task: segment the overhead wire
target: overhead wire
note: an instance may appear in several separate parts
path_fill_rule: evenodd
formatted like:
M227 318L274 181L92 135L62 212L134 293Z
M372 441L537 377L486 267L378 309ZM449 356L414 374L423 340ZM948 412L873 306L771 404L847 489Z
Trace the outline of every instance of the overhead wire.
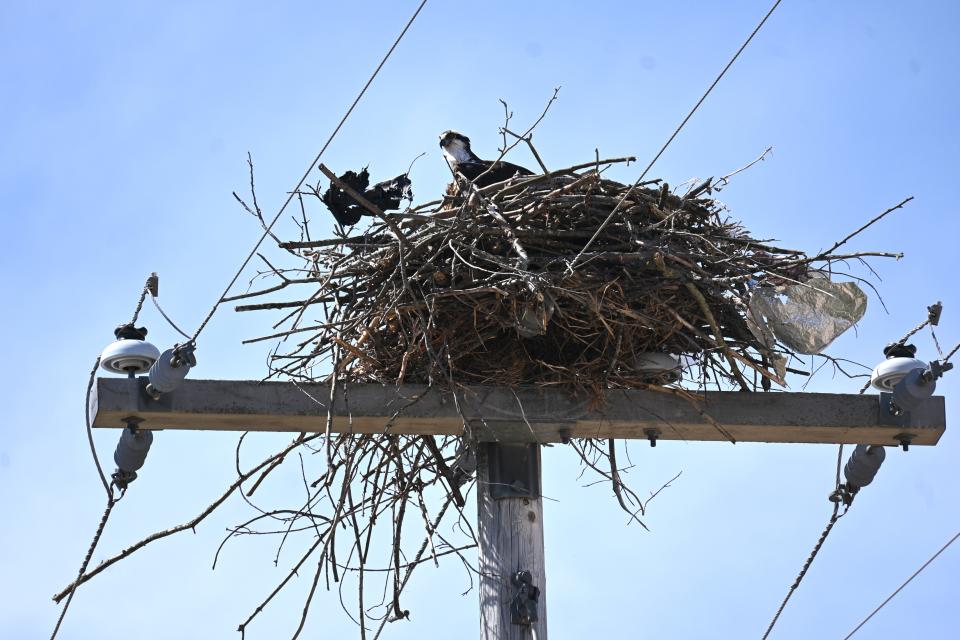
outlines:
M733 56L670 136L633 184L618 201L607 217L601 224L568 266L568 271L572 272L582 256L596 240L605 228L619 211L631 193L638 187L652 167L665 151L724 76L783 0L776 0L768 11Z
M80 577L85 573L115 504L124 496L126 490L121 490L119 498L114 491L116 484L113 480L108 481L98 455L93 437L92 424L90 413L90 399L96 379L96 374L101 362L101 357L97 356L90 373L86 390L84 410L86 433L89 446L98 475L106 493L106 505L99 524L79 570L77 579L70 590L51 635L51 640L55 639L61 627L78 586ZM146 282L142 290L129 324L133 325L137 322L147 295L152 295L156 277L154 273Z
M157 310L172 328L189 341L193 343L193 338L185 332L176 324L173 321L162 308L158 302L156 297L151 292L150 298Z
M87 436L90 449L99 477L109 498L112 494L111 487L107 480L97 453L93 437L89 410L90 408L90 398L95 381L96 374L102 358L97 357L89 377L85 398L85 405L84 410Z
M844 444L840 444L837 456L836 475L836 492L831 498L834 502L833 511L827 525L821 535L795 581L775 614L762 639L766 640L771 632L791 597L796 590L838 519L845 515L850 505L846 506L843 513L839 513L840 500L835 498L840 488L840 476ZM843 640L850 637L868 620L934 559L956 539L960 533L952 539L886 600ZM894 343L902 345L911 337L927 326L931 326L931 332L939 316L934 317L931 305L928 309L929 317L906 333L901 339ZM945 364L960 348L960 342L941 360ZM862 395L870 386L869 382L858 392Z
M133 325L137 322L140 313L142 309L145 298L150 291L151 288L152 276L146 282L141 293L132 318L129 324Z
M840 500L834 500L832 513L826 526L805 562L793 584L789 588L785 597L768 626L761 640L767 639L792 596L798 588L833 528L837 521L847 513L849 505L844 509L843 513L839 513ZM840 478L842 463L843 445L841 444L838 450L836 468L835 487L835 495L840 487Z
M130 324L136 323L148 293L159 312L172 327L191 342L195 342L245 268L310 174L396 48L425 5L428 0L422 0L413 14L379 63L307 169L247 256L192 336L181 330L163 310L157 301L151 288L152 278L148 279L141 293ZM95 381L95 375L101 361L98 357L92 370L87 388L85 412L88 440L98 474L107 494L107 504L99 525L79 571L79 576L82 577L90 561L115 504L126 492L121 490L120 498L116 497L113 491L115 483L107 481L94 444L89 413L89 397ZM56 638L79 583L79 577L71 589L51 636L51 640Z
M876 608L847 635L842 640L848 640L903 589L952 544L960 537L960 530L932 556Z
M115 497L111 491L108 496L107 504L97 529L83 561L79 570L78 575L71 588L54 629L51 635L51 640L55 639L59 631L77 588L91 560L113 508L120 498ZM120 497L124 494L122 490Z
M313 159L302 176L294 187L289 193L285 201L269 224L265 227L264 232L251 250L199 326L190 340L194 342L209 322L226 296L257 251L289 204L300 191L300 189L343 126L378 74L426 4L427 0L422 0L417 8L364 85L320 150Z
M959 343L953 347L950 352L948 352L941 362L945 363L949 361L953 355L955 355L960 348L960 341Z

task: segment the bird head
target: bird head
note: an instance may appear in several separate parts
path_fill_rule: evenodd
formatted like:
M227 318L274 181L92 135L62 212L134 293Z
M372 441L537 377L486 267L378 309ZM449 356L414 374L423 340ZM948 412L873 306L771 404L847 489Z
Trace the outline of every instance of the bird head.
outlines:
M470 141L468 137L456 131L449 130L444 132L440 136L440 147L445 148L455 145L460 145L470 148Z
M467 162L475 160L476 156L473 153L470 147L470 141L468 137L456 131L449 130L441 134L439 144L443 151L444 155L449 161L458 162Z

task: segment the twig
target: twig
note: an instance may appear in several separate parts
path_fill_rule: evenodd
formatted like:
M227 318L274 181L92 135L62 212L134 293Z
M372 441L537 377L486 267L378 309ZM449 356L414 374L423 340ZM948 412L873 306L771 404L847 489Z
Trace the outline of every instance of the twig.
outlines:
M896 205L889 208L866 223L856 230L837 242L829 249L820 253L816 257L810 260L819 260L829 256L832 252L863 231L882 219L890 213L899 209L915 198L911 196L906 198Z

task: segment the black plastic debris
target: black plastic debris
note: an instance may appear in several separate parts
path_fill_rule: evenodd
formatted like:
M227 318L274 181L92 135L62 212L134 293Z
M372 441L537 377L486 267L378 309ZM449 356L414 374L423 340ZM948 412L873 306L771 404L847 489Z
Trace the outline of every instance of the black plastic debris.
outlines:
M382 211L397 210L404 199L411 200L413 196L411 186L411 182L406 174L376 184L369 188L369 170L365 168L359 172L347 171L339 176L340 180ZM331 184L322 196L322 200L341 226L350 226L356 224L365 215L373 215L370 211L337 185Z

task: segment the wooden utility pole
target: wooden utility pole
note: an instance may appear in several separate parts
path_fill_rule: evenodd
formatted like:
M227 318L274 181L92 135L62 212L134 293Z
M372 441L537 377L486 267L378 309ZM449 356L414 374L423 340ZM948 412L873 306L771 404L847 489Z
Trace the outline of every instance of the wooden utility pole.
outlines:
M542 497L540 493L540 446L535 444L508 444L486 443L479 446L477 478L478 528L478 553L481 638L487 640L545 640L547 636L545 590L545 563Z
M546 589L541 489L540 444L576 438L671 440L726 440L731 435L736 441L892 445L935 445L945 430L944 398L931 397L909 412L891 410L889 393L878 396L829 394L716 392L677 394L644 390L611 390L604 392L602 413L556 389L476 387L464 393L458 408L449 395L412 384L393 388L370 384L349 386L349 413L342 401L332 408L332 433L381 433L392 416L391 434L462 435L464 418L470 423L478 445L477 478L481 640L547 640ZM98 379L89 407L94 427L123 428L134 418L142 429L178 429L313 432L328 412L319 399L330 397L327 385L274 382L187 380L173 392L154 400L145 391L146 379Z

